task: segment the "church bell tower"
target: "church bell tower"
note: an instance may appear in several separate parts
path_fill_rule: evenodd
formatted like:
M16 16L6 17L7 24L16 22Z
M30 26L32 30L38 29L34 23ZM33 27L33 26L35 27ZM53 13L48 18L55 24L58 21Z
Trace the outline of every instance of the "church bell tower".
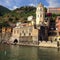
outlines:
M45 15L44 7L41 3L37 6L36 11L36 25L38 29L40 29L40 25L42 25L44 21Z

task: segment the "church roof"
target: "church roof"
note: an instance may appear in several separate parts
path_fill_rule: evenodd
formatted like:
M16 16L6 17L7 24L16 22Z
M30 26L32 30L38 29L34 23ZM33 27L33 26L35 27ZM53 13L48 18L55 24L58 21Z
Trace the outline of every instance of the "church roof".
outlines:
M38 7L39 7L43 6L41 7L45 6L41 3L40 4L39 2Z

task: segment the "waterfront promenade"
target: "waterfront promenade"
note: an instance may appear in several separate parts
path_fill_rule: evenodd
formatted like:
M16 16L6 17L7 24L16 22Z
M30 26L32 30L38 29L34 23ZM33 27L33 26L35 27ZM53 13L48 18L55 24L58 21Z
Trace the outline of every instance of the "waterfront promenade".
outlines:
M51 42L51 41L47 41L47 42L46 41L39 41L38 44L34 44L34 43L21 43L20 42L16 44L21 46L22 45L22 46L48 47L48 48L57 48L57 41L53 41ZM8 36L8 34L7 34L7 37L5 36L6 38L3 38L3 36L2 36L3 40L5 39L6 41L7 39L9 40L8 38L10 38L10 36ZM0 35L0 41L1 41L1 35ZM12 43L14 45L15 43ZM10 43L7 43L10 44ZM9 37L7 38L7 37ZM59 44L60 45L60 44ZM60 46L59 46L60 47Z
M58 48L57 43L58 42L53 42L49 41L45 42L47 41L39 41L39 44L35 44L31 43L30 44L26 43L20 43L14 44L16 43L12 43L12 45L16 45L25 46L29 46L40 47L51 48ZM60 46L59 47L60 49Z

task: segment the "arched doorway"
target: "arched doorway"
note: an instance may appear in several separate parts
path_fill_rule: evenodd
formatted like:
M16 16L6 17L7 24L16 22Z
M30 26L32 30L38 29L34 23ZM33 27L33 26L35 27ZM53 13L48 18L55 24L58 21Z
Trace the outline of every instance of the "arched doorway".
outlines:
M16 44L18 43L18 40L16 38L13 43Z

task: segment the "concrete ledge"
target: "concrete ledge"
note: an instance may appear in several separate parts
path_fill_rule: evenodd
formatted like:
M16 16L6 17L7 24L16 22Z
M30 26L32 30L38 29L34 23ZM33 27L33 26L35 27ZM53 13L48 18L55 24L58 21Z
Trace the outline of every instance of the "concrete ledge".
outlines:
M57 42L51 42L49 41L45 42L47 41L43 41L39 43L39 46L42 47L57 47Z

